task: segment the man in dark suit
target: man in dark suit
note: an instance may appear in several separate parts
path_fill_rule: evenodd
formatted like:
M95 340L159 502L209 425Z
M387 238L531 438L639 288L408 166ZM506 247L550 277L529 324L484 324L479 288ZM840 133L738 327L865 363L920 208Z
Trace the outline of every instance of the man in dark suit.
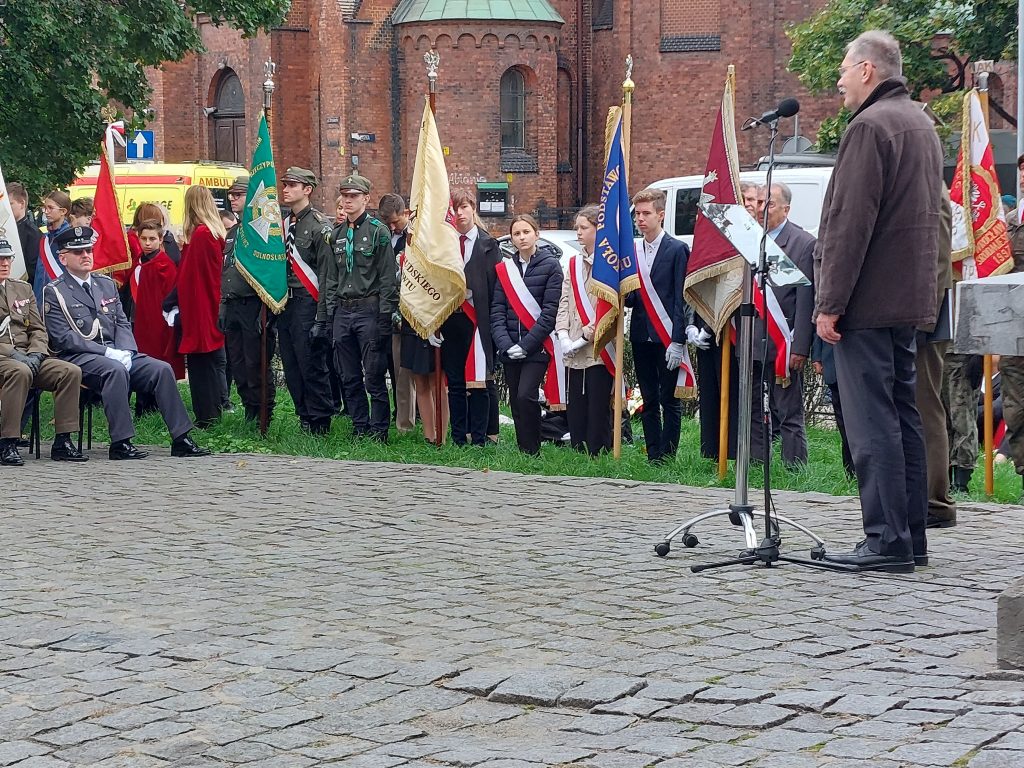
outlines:
M630 337L636 374L643 399L642 421L649 462L669 461L675 456L679 442L682 408L675 392L678 370L686 349L687 327L693 325L693 311L683 299L683 286L689 254L688 246L663 231L666 196L664 191L650 188L637 193L633 199L637 227L642 235L635 250L639 268L649 273L651 285L665 311L667 323L649 314L642 289L627 295L626 304L633 309L630 327Z
M807 463L807 444L802 396L802 371L809 355L814 337L812 318L814 303L814 285L776 287L769 282L769 290L773 291L793 334L789 361L790 381L789 386L777 386L773 366L778 351L771 338L767 335L767 357L764 344L765 324L760 318L755 318L754 335L753 374L751 434L751 459L764 462L765 458L764 434L765 418L762 409L761 375L766 375L772 403L777 413L781 432L783 461L788 467ZM767 207L768 233L809 280L813 280L813 253L816 240L813 236L788 219L793 194L787 184L777 182L772 184L771 194L767 196L763 186L758 193L759 208Z
M476 198L468 190L457 190L452 197L467 286L466 302L447 319L440 329L442 366L447 377L452 440L457 445L466 445L468 434L473 445L486 446L491 397L485 378L475 382L466 382L466 362L473 343L474 326L466 309L476 313L476 328L480 334L485 360L486 376L494 370L494 351L491 336L490 309L496 278L495 266L501 261L501 254L497 241L477 225Z
M94 231L89 227L69 227L55 237L54 244L65 272L44 288L44 317L51 347L58 357L81 368L83 385L100 395L108 422L110 438L109 459L114 460L141 459L149 455L132 444L135 433L129 403L130 391L152 395L172 437L171 454L177 457L206 456L211 452L198 446L188 437L193 425L182 402L171 366L165 362L139 353L113 280L104 275L92 275Z

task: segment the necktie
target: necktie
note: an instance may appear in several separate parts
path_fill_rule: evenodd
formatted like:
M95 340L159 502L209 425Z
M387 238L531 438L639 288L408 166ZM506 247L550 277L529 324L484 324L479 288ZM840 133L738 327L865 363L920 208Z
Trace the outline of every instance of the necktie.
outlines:
M87 279L83 284L83 288L90 298L93 304L95 308L95 297L92 290L91 281Z
M460 250L462 258L465 264L466 258L466 243L468 239L467 235L462 234L460 237Z
M289 224L286 237L286 252L290 255L295 244L295 237L296 223L294 217L289 217Z
M346 235L346 241L345 248L347 269L350 274L353 270L354 262L354 228L350 221L349 224Z

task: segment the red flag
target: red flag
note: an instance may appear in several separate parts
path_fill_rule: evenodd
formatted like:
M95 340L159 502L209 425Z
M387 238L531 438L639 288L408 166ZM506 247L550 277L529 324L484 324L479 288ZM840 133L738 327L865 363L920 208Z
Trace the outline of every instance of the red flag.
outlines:
M953 254L954 266L963 278L983 278L1009 272L1013 266L1012 252L1000 197L991 144L977 91L971 90L964 97L962 134L958 160L950 194L953 213Z
M743 261L731 244L698 209L695 225L693 245L689 259L684 289L684 297L718 335L741 300L741 285L743 270ZM729 65L724 93L713 132L702 192L702 201L735 205L739 200L738 178L739 174L736 145L734 114L734 68Z
M129 268L131 263L125 229L122 223L111 170L106 153L102 151L94 201L94 214L91 225L97 235L94 245L94 272L109 273Z

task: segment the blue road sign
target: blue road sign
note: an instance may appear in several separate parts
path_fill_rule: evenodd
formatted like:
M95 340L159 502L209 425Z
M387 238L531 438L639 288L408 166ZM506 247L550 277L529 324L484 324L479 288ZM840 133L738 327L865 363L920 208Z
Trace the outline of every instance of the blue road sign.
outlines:
M149 160L154 158L155 140L153 130L141 130L136 132L127 143L126 150L126 156L128 160Z

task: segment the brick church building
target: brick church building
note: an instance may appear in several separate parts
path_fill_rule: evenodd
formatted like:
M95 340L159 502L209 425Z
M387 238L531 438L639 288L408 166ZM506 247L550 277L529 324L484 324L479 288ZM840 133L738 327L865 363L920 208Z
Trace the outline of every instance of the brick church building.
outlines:
M625 55L633 53L635 90L630 188L635 189L660 178L703 172L712 123L722 92L728 63L737 67L737 119L769 110L783 97L796 96L803 104L797 125L787 120L786 128L813 140L820 119L836 110L838 98L811 98L786 68L791 49L783 28L813 14L825 0L722 1L718 0L294 0L284 25L250 41L228 28L201 21L205 53L151 72L157 160L217 159L248 164L258 115L263 101L264 62L270 57L277 65L271 126L278 169L293 165L311 168L323 180L315 201L330 208L338 181L355 168L373 181L372 204L386 191L408 194L427 80L423 54L433 48L440 56L436 115L452 187L490 186L491 194L507 195L510 213L573 207L597 199L602 161L604 122L608 107L620 101ZM765 132L739 134L741 162L750 163L766 151Z

